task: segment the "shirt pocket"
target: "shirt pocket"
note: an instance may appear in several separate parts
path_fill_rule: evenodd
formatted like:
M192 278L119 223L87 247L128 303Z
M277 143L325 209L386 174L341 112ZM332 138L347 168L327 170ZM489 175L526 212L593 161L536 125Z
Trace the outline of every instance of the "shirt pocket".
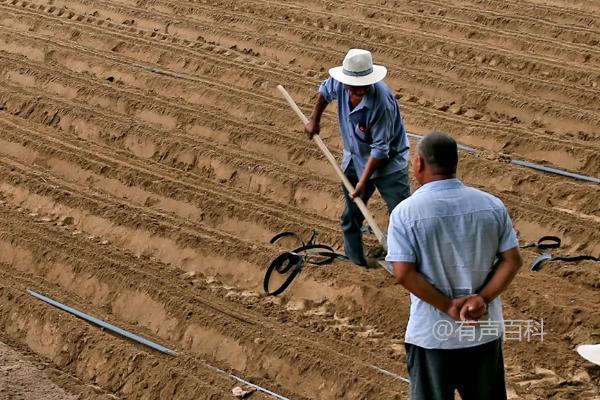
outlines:
M365 124L358 122L360 123L354 123L353 126L353 132L356 139L358 140L359 144L371 145L370 144L372 143L372 139L369 131Z

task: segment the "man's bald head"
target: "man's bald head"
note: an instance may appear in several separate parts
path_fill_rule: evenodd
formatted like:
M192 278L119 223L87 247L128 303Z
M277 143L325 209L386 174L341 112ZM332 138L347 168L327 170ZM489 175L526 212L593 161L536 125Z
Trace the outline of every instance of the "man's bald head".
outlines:
M426 164L434 174L441 175L454 175L457 169L458 157L457 143L454 139L444 132L435 131L425 136L419 143L417 149Z

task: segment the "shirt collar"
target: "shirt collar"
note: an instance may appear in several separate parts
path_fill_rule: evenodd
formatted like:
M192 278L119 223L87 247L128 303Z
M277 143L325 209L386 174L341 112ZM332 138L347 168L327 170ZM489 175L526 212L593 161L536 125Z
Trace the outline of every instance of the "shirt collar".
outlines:
M365 95L361 101L351 112L352 113L364 109L372 109L375 95L375 85L371 85L371 87ZM345 88L347 96L349 99L349 95L346 89Z
M459 188L465 186L460 180L456 178L451 179L446 179L434 181L425 184L415 191L413 194L435 191L451 189Z
M376 89L374 84L373 84L366 94L362 101L364 103L364 107L368 109L370 109L373 107L373 103L375 95L375 91Z

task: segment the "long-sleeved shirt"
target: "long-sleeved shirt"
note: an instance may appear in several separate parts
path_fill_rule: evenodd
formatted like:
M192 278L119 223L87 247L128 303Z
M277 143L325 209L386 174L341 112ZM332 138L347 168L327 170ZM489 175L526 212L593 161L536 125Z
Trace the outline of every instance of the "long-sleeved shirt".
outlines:
M322 82L319 91L328 103L337 100L340 131L344 145L343 159L340 167L344 172L352 160L359 178L363 173L370 156L379 159L388 160L373 173L372 178L383 176L403 169L408 166L409 154L409 144L399 107L393 94L387 85L383 82L378 82L371 87L362 100L354 109L350 110L350 101L349 94L343 84L331 78Z

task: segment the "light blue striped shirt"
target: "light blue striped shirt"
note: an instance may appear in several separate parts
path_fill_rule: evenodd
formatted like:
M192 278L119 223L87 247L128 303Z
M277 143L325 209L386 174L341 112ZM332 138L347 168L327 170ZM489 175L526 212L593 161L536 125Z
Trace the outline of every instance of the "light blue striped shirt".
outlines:
M399 107L393 94L387 85L383 82L378 82L373 85L358 105L351 112L349 102L349 94L344 85L332 78L322 81L319 91L328 103L337 100L340 131L344 144L344 151L341 167L344 172L352 160L359 178L363 173L370 156L379 159L387 159L388 161L374 172L372 178L383 176L407 168L409 157L409 142L405 130Z
M447 296L453 298L475 293L480 290L490 275L497 254L518 246L516 234L506 208L499 198L467 186L457 179L449 179L426 183L393 210L388 230L388 253L386 260L392 262L413 262L426 280ZM472 347L495 340L503 335L503 318L500 298L494 299L488 306L488 311L477 327L465 326L455 322L451 317L411 294L410 314L404 342L430 349L448 349Z

